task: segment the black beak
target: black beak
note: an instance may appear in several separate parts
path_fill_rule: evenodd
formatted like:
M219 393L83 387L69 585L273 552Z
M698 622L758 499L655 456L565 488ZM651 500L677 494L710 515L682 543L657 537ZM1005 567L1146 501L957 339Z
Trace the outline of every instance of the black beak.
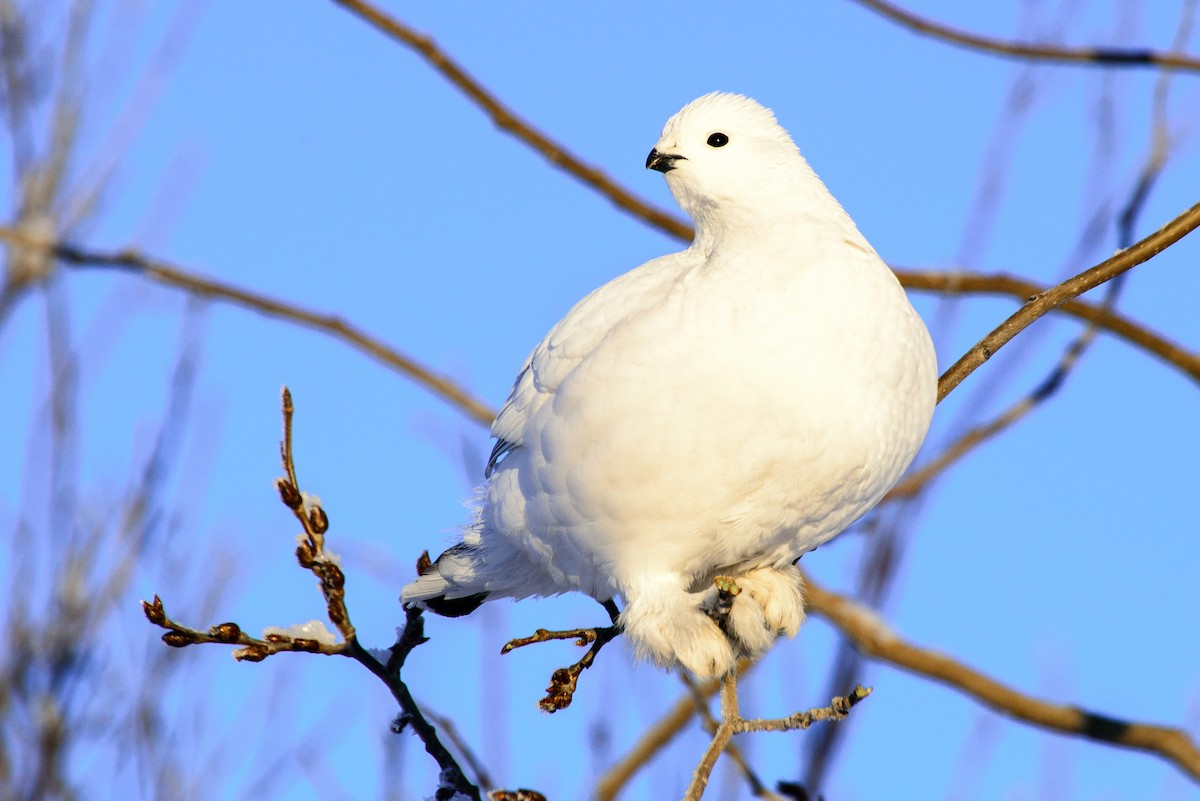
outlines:
M684 156L659 153L656 149L652 149L649 154L646 161L646 168L655 170L665 174L671 170L676 168L676 162L682 160L687 160Z

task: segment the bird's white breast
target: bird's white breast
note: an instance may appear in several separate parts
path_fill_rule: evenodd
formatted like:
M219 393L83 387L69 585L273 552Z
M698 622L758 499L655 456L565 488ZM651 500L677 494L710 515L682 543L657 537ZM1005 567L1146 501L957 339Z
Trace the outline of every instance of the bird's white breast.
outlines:
M703 583L716 567L787 563L836 534L878 500L914 457L932 414L936 367L927 333L889 270L864 245L818 238L802 252L738 247L737 263L691 253L652 262L619 279L622 291L599 290L577 305L531 357L532 388L520 399L521 413L508 424L519 431L521 446L500 465L489 487L486 521L548 566L558 583L606 598L641 571L677 571Z

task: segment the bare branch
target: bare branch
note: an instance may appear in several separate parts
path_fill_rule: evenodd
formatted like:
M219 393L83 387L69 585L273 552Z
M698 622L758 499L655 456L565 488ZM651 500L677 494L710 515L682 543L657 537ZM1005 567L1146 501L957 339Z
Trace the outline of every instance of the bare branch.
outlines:
M631 778L680 733L697 712L695 698L710 698L720 690L721 679L712 679L699 684L677 701L665 715L644 731L640 739L624 757L613 765L597 783L593 792L594 801L612 801ZM744 658L738 661L736 669L739 677L747 675L758 663Z
M1130 344L1143 349L1188 374L1194 380L1200 383L1200 353L1189 351L1140 323L1102 306L1071 298L1058 305L1053 311L1075 317L1125 340ZM957 270L919 270L895 268L894 272L906 289L947 294L984 294L1005 295L1025 301L1041 295L1048 290L1045 286L1007 274L983 274Z
M1144 67L1161 69L1200 72L1200 58L1180 54L1143 49L1096 47L1067 47L1010 41L969 32L921 17L899 6L883 0L853 0L899 25L920 34L972 50L985 52L1007 57L1099 67Z
M740 719L737 692L737 676L735 671L731 671L721 678L721 702L722 720L694 772L692 779L682 801L699 801L705 791L711 772L720 756L728 746L734 731L734 722Z
M578 647L591 646L580 660L568 667L555 670L551 677L546 697L538 702L538 707L549 714L566 708L571 704L578 680L583 670L591 667L597 654L609 642L622 632L614 616L614 624L607 627L587 628L558 631L539 629L531 636L511 640L502 647L501 654L509 654L512 650L533 644L565 639L575 639Z
M845 635L860 652L877 661L893 665L953 687L1000 713L1039 727L1116 746L1145 751L1158 755L1194 779L1200 780L1200 751L1184 730L1116 719L1079 708L1052 703L1023 694L943 654L906 642L884 625L878 616L844 597L824 589L806 577L806 609L827 619Z
M828 706L811 709L793 714L784 718L739 720L735 728L735 733L770 731L781 732L807 729L817 722L828 721L838 721L844 719L852 708L871 694L872 689L858 685L849 695L834 697Z
M725 751L746 780L753 795L766 801L785 801L782 797L770 790L751 767L739 748L731 741L726 747ZM691 693L697 714L701 717L707 732L714 737L719 727L719 723L710 711L708 704L708 696L703 693L701 688L687 673L680 673L680 677Z
M872 690L859 686L847 697L835 697L828 706L811 709L778 719L746 719L741 717L738 706L737 691L737 671L725 675L721 680L721 700L722 718L714 733L713 738L698 765L683 801L699 801L705 791L709 777L720 755L730 748L732 735L741 733L765 731L789 731L808 728L816 722L843 720L854 706L869 695Z
M600 169L585 162L579 157L514 113L439 47L433 39L409 27L377 7L362 0L333 0L338 4L349 10L381 31L420 55L437 71L486 113L498 128L525 143L552 164L611 200L617 207L648 224L682 240L689 241L692 235L690 226L678 217L651 204L619 184Z
M975 345L941 376L939 381L938 402L942 400L970 374L1033 322L1064 303L1150 259L1189 233L1200 225L1200 203L1197 203L1161 228L1126 250L1032 298L1020 309Z
M233 653L241 661L260 661L285 650L347 656L363 665L387 686L402 711L392 726L397 733L410 725L440 768L442 785L464 794L475 801L481 801L479 789L472 784L451 753L441 742L435 729L424 716L399 674L409 653L425 641L421 609L406 608L406 626L400 631L386 665L360 644L345 604L344 576L333 555L325 549L325 535L329 524L327 515L315 499L298 489L292 444L292 422L294 409L290 393L285 386L282 395L284 429L280 450L285 477L275 481L281 499L305 529L299 538L295 556L300 565L318 577L330 620L340 631L344 640L338 644L323 626L315 621L297 630L268 629L262 638L249 637L236 623L229 622L215 625L206 632L182 626L168 617L158 596L151 602L142 602L144 614L151 623L167 630L162 639L168 646L181 647L204 643L236 644L242 646ZM311 630L316 636L305 636Z
M15 228L0 225L0 239L18 247L46 249L63 262L80 267L113 268L137 274L165 285L180 289L199 297L226 302L332 336L352 346L431 391L477 422L489 426L496 413L452 379L437 373L419 362L335 315L325 314L223 282L191 273L165 262L128 249L117 251L94 251L62 243L46 242Z

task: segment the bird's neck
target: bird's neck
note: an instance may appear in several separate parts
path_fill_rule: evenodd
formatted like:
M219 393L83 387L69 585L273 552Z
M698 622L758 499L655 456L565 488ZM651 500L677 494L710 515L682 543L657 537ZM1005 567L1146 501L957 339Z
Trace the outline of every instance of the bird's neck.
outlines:
M798 243L817 243L827 239L848 240L865 247L870 247L850 217L807 164L800 161L775 183L752 195L752 201L746 201L745 193L736 198L705 198L682 204L690 214L696 230L692 248L707 254L729 247L752 247L767 237L779 236L781 231L790 231Z
M728 248L756 247L765 240L780 237L782 231L800 245L817 244L825 240L848 241L870 247L851 219L820 182L814 179L814 183L806 186L803 192L791 191L776 197L760 196L752 203L728 201L706 204L690 209L695 225L693 248L707 254Z

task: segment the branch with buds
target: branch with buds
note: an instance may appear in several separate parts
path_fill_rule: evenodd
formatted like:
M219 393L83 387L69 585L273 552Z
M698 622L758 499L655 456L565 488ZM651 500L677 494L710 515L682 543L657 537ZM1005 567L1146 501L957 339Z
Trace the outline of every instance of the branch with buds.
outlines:
M421 610L406 609L406 622L384 663L360 644L345 601L345 577L336 555L326 550L325 539L330 520L316 498L299 490L292 448L292 424L294 409L290 392L284 387L282 398L284 429L280 453L285 476L275 482L281 499L303 527L295 552L298 563L317 577L326 602L328 618L341 636L341 641L319 620L283 629L269 626L259 638L248 635L236 622L225 622L203 630L187 627L169 618L158 595L150 602L142 601L144 614L151 623L167 630L161 640L172 648L207 643L239 645L232 655L240 661L259 662L274 654L287 651L346 656L360 663L386 685L401 708L392 728L397 733L410 726L440 767L440 785L434 797L445 800L461 795L481 801L480 790L471 782L416 703L399 674L410 651L426 641ZM521 789L522 797L500 789L492 795L501 798L536 798L538 794Z
M575 638L577 647L591 646L580 660L568 667L555 670L552 674L546 697L538 702L539 709L549 714L566 708L571 704L580 674L592 665L596 656L605 645L621 633L621 628L618 622L619 610L611 599L603 604L613 624L607 627L585 628L557 631L539 629L531 636L510 640L501 650L501 654L507 654L516 649L536 643Z

